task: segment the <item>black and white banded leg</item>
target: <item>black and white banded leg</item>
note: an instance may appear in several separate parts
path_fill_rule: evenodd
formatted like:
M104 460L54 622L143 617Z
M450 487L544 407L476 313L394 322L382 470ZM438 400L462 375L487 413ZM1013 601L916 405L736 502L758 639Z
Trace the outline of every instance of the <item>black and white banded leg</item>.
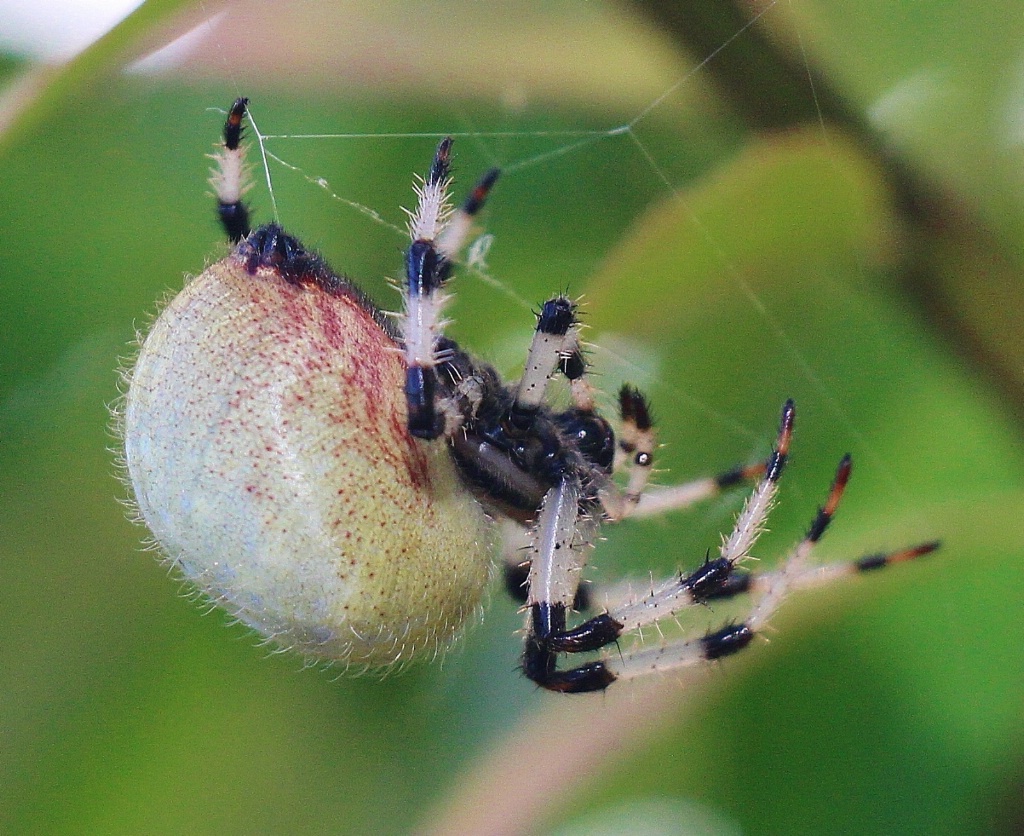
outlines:
M840 464L826 504L820 509L805 536L790 553L778 570L764 574L743 572L733 573L704 599L709 600L731 597L749 591L758 596L753 609L742 622L729 624L698 638L632 649L616 657L604 660L616 679L628 679L657 672L666 672L728 656L747 647L756 635L761 634L787 597L795 590L823 584L851 575L914 559L929 554L939 547L939 542L929 542L890 553L872 555L858 560L808 568L808 559L827 527L838 505L850 473L851 461L847 456Z
M541 686L555 691L578 692L604 689L613 681L676 669L728 656L747 647L793 590L823 584L847 575L879 568L929 554L939 546L934 542L887 554L869 556L856 561L820 567L808 567L807 561L835 514L853 467L849 455L841 461L827 499L810 525L808 532L776 571L759 575L738 569L757 541L777 493L777 486L787 460L795 412L791 401L783 409L778 439L758 485L740 513L717 558L708 560L696 570L653 586L646 595L627 595L619 601L609 601L604 612L572 629L564 628L564 608L556 604L545 608L542 601L531 603L531 629L524 658L524 671ZM749 616L740 623L729 624L700 638L674 640L655 647L638 646L567 670L556 669L558 654L598 650L695 605L752 591L760 597ZM557 604L565 602L564 592Z
M703 478L675 485L652 486L648 483L653 470L656 441L653 418L646 397L635 387L624 385L619 392L620 427L614 467L627 473L627 484L623 491L610 483L602 492L601 500L609 519L613 521L654 516L684 509L713 497L734 486L760 478L764 472L764 462L738 466L716 476Z
M406 370L405 392L408 409L408 428L413 436L431 440L453 431L438 406L436 366L445 359L441 341L446 322L443 318L443 309L450 297L443 289L452 272L453 261L463 245L471 227L472 218L482 207L499 174L497 168L487 172L458 210L454 209L450 200L452 139L446 138L439 144L429 173L416 188L417 203L415 209L408 212L411 243L406 254L406 283L403 291L404 309L401 331L403 335Z
M247 147L243 144L244 120L249 99L241 97L234 102L228 113L223 132L223 143L210 157L215 163L210 172L210 183L214 190L218 203L218 213L219 219L230 242L235 243L248 236L251 230L248 208L242 199L251 186L250 175L245 159Z
M537 313L535 332L528 350L522 377L514 387L505 430L511 440L528 437L546 400L548 382L557 373L563 374L570 383L573 407L556 415L559 431L573 437L576 448L601 473L610 473L614 458L613 434L609 425L596 411L592 389L586 379L586 363L580 343L576 305L565 296L557 296L545 302ZM600 518L600 506L588 496L570 467L559 484L547 492L533 530L506 532L505 570L506 589L515 600L528 604L538 588L557 589L556 597L572 609L589 609L586 589L580 587L578 577ZM580 542L570 547L552 527L564 533L575 530ZM573 558L565 565L555 559L570 552ZM538 553L544 555L542 562L537 562Z
M606 658L566 670L558 670L556 664L560 654L592 651L613 643L623 634L659 620L704 600L728 580L734 566L748 556L760 533L777 491L777 484L787 460L795 412L791 401L784 408L778 437L762 478L740 513L733 531L722 547L720 557L688 576L679 576L653 590L650 595L626 603L620 608L610 609L572 629L567 629L565 613L578 585L579 562L558 536L568 523L561 518L541 516L538 545L532 557L529 606L530 620L523 665L526 675L542 687L563 692L602 690L619 677ZM570 509L566 507L561 511L566 520Z
M575 599L586 557L596 532L596 520L582 503L583 497L579 483L567 477L545 497L538 522L530 558L527 607L528 621L522 667L527 677L546 689L570 693L604 689L612 682L602 661L566 670L557 670L557 660L563 650L558 644L559 639L567 634L567 614Z
M607 521L617 522L627 518L651 516L685 509L739 484L759 478L765 471L764 462L734 468L719 475L670 486L648 486L656 441L651 412L645 396L634 387L625 384L619 392L620 414L619 440L614 452L614 470L624 470L629 474L625 492L609 480L597 492ZM529 564L529 532L508 525L505 533L504 570L507 593L518 603L527 603ZM567 332L564 351L557 368L569 379L576 413L580 416L594 415L593 390L584 375L586 365L580 350L575 322ZM572 609L583 611L590 609L595 598L591 586L584 584L577 589Z

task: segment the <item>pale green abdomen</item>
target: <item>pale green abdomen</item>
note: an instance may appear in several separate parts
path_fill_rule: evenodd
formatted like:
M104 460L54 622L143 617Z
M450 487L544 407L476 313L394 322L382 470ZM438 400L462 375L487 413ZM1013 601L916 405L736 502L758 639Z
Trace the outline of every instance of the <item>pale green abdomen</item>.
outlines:
M402 361L391 339L352 294L290 284L269 268L250 276L236 256L229 256L189 283L161 314L144 342L131 378L124 413L124 441L128 472L142 518L165 553L205 593L262 634L309 656L380 667L447 644L479 606L491 569L489 523L478 504L461 485L444 441L420 442L406 432Z

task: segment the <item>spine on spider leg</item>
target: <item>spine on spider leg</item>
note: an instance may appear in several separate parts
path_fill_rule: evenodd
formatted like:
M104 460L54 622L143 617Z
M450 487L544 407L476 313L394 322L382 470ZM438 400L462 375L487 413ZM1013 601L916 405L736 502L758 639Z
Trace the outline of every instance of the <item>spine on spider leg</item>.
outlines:
M249 174L245 161L246 147L243 143L244 119L247 111L248 99L240 96L233 104L228 113L223 132L223 146L211 157L216 164L210 173L210 181L218 201L218 217L230 241L235 244L251 232L248 208L242 199L250 187Z

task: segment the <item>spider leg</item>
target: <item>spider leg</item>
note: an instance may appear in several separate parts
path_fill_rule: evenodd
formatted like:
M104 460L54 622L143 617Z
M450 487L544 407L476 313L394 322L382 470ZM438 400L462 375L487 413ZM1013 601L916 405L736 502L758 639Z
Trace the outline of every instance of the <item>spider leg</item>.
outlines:
M557 690L591 690L606 687L616 677L604 661L562 672L554 671L554 654L595 650L617 640L622 635L672 615L688 607L708 600L730 577L734 567L748 555L761 532L786 461L795 417L795 410L791 401L784 407L777 440L761 481L739 515L732 534L722 545L720 557L706 561L704 565L689 575L680 575L651 589L648 595L629 598L573 629L565 629L564 611L559 625L544 623L533 629L543 639L539 643L550 656L549 668L543 671L547 678L538 684ZM536 623L537 611L530 613Z
M576 307L566 296L557 296L545 302L537 316L536 329L528 352L523 374L515 388L509 415L510 429L515 432L525 433L533 426L535 418L544 400L548 381L557 369L569 368L567 358L572 360L570 380L582 377L585 365L578 349Z
M516 603L525 605L529 597L529 577L531 562L529 557L531 546L531 530L507 519L501 524L502 560L502 571L506 594ZM572 609L578 612L592 609L594 597L591 585L581 582L577 587L572 605Z
M929 541L914 546L889 552L873 553L857 559L810 567L788 573L787 587L790 592L826 585L842 578L891 566L895 564L909 561L936 551L941 545L939 541ZM734 572L727 581L707 596L706 600L720 600L732 598L745 593L763 594L783 581L780 571L765 572Z
M697 503L711 498L740 483L760 478L765 473L765 465L763 461L755 464L740 466L715 476L698 479L676 485L646 487L627 515L631 518L645 518L679 510L683 510Z
M527 608L529 615L522 666L525 675L542 687L555 691L576 692L604 689L612 681L603 663L598 662L564 671L555 670L558 654L557 638L566 632L566 613L575 598L586 556L597 530L597 519L582 505L583 491L577 479L568 476L546 494L535 532L529 568Z
M889 553L872 555L855 561L809 568L808 559L833 518L851 471L850 457L846 456L840 463L825 505L820 508L803 539L792 549L780 569L765 574L735 573L705 595L704 600L730 597L749 591L761 593L757 603L744 621L724 626L699 638L672 642L656 647L631 648L614 659L603 659L610 675L618 679L627 679L653 672L664 672L720 658L737 652L749 645L755 635L762 632L789 594L798 589L827 583L858 572L869 571L929 554L940 546L936 541Z
M436 379L434 369L436 362L436 343L443 329L442 310L449 297L441 290L451 271L451 262L435 247L435 238L452 212L448 197L451 139L446 138L438 146L433 163L427 176L416 189L418 207L410 213L409 230L412 241L406 253L406 286L403 293L405 308L402 330L405 346L406 379L405 390L408 409L408 427L411 434L424 439L435 439L441 434L443 421L435 408Z
M622 492L610 481L601 492L602 504L611 521L618 521L631 517L648 517L686 508L717 495L724 490L741 482L757 479L765 473L765 462L736 467L719 475L670 486L649 486L656 440L650 409L646 397L635 387L624 385L619 392L620 429L615 462L616 469L626 469L629 475L626 489Z
M451 274L454 259L465 240L473 217L480 209L498 176L497 169L489 170L458 211L452 208L449 195L452 139L447 137L438 145L432 165L425 179L416 187L417 207L409 213L409 231L411 242L406 254L406 283L403 294L405 306L402 328L406 369L405 391L408 410L408 429L413 436L429 440L436 439L444 433L446 424L444 415L438 408L436 367L444 358L439 346L446 323L442 316L444 306L450 297L443 289Z
M251 186L249 170L245 163L246 147L243 143L244 120L249 99L240 96L233 104L228 113L223 132L223 142L215 153L210 155L215 164L210 173L210 182L218 201L218 217L230 242L235 243L248 236L251 230L248 209L242 198Z
M447 224L437 237L437 248L445 258L452 260L456 259L464 246L471 230L474 218L483 207L490 192L500 175L500 168L491 168L483 175L463 202L452 214Z

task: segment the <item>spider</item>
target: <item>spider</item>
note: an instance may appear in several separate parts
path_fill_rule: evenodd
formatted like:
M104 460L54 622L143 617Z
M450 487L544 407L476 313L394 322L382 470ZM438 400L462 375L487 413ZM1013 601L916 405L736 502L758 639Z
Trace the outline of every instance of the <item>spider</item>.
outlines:
M252 229L244 197L248 184L243 133L248 101L240 97L230 108L210 178L232 251L198 275L167 305L144 340L128 382L123 415L124 459L139 514L172 564L211 598L269 640L316 660L380 669L444 649L479 612L492 573L497 532L512 532L503 562L506 587L527 613L521 671L543 689L571 693L599 691L620 680L722 658L748 647L790 591L915 558L938 548L935 542L816 568L808 559L836 512L851 471L850 456L842 458L825 502L803 538L774 572L754 573L744 568L775 499L788 456L796 416L792 400L784 405L778 434L768 461L673 487L647 486L657 444L646 396L630 385L620 389L618 431L598 412L581 342L577 305L563 294L543 302L521 379L510 384L444 334L443 310L455 261L499 173L489 170L458 209L449 202L452 139L441 140L409 216L402 314L392 318L378 310L359 289L275 223ZM746 480L756 484L717 556L639 592L610 593L600 609L580 577L602 524L684 508ZM619 640L691 607L748 593L756 600L746 617L704 635L616 649ZM547 384L554 375L567 379L572 405L560 410L548 403ZM599 655L579 665L562 659L592 650Z

